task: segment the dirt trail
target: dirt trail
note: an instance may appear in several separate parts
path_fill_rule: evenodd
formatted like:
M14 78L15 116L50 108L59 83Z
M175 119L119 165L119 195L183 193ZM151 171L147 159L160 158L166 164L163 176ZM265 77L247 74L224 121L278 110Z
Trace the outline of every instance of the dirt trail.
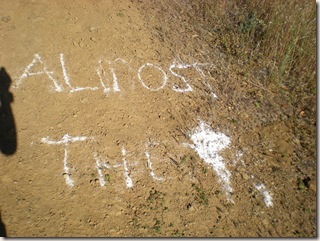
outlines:
M12 79L10 90L14 98L11 106L15 121L17 136L17 149L13 156L0 155L0 203L1 215L8 237L54 237L195 236L199 237L258 236L313 236L315 232L315 171L310 171L309 179L296 171L296 139L284 121L279 121L276 110L256 110L256 103L243 97L253 88L240 79L238 74L223 70L234 67L222 53L210 48L198 25L191 26L184 14L190 7L177 1L171 5L165 2L155 8L154 3L144 3L137 1L56 1L3 1L0 11L0 44L2 51L0 62ZM298 190L297 179L306 184L303 191ZM239 99L243 100L236 109L233 104ZM161 10L167 13L160 17Z

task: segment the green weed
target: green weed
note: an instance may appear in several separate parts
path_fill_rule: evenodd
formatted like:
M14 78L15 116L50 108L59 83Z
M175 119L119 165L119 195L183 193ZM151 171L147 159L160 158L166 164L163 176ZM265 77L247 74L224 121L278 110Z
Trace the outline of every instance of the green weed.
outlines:
M176 228L172 234L173 236L180 237L184 236L184 234L183 233L179 233L181 232L177 229Z
M154 217L155 223L153 227L153 230L157 232L160 232L161 230L161 223L159 219L155 218Z
M196 191L196 195L195 200L200 203L204 205L208 205L208 199L204 191L205 190L203 190L197 185L193 183L192 186Z
M117 16L122 17L124 16L124 13L123 12L119 12L118 11Z
M105 174L105 180L108 182L110 182L110 175L109 174Z

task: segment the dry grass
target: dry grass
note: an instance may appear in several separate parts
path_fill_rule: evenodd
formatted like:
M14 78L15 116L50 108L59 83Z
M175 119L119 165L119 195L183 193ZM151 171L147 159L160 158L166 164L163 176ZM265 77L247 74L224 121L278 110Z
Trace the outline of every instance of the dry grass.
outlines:
M228 0L184 0L160 1L152 0L149 6L154 6L154 12L147 15L149 19L161 19L157 33L160 39L170 45L173 52L188 56L192 56L201 61L214 63L209 72L211 78L207 80L221 100L221 109L234 108L240 112L255 116L250 118L251 124L243 123L248 126L266 125L278 121L285 121L302 145L304 150L310 150L304 155L315 157L316 123L316 3L308 0L291 1L273 0ZM234 120L239 116L225 116ZM228 115L235 112L231 111Z
M217 47L224 51L238 63L244 73L248 73L254 69L267 69L267 84L258 79L251 78L253 86L260 86L264 87L273 93L273 97L264 91L264 97L265 103L262 108L267 112L267 104L278 106L279 111L288 116L285 120L300 141L302 147L301 152L306 157L316 157L315 143L316 137L316 33L316 2L305 0L294 1L270 0L233 0L229 1L223 0L217 0L215 4L207 3L203 5L207 10L205 22L213 29L209 29L213 37L212 41L213 47ZM257 95L262 88L257 88L253 93ZM219 6L214 9L214 5Z
M316 85L315 76L316 78L316 6L314 2L306 0L296 1L291 1L273 0L275 1L261 0L243 1L237 0L229 1L221 0L216 3L217 7L207 20L211 22L214 26L212 30L215 40L216 45L239 59L248 63L255 62L253 63L262 62L270 67L272 80L280 85L293 76L299 78L299 83L293 83L305 86L310 90L315 91Z

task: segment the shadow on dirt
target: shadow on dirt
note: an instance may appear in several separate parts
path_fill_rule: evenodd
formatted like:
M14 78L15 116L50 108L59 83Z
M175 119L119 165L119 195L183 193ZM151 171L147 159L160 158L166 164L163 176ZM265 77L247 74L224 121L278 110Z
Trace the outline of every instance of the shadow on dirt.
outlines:
M17 140L15 123L13 115L10 104L13 100L13 95L9 92L9 88L12 81L5 69L0 67L0 148L1 152L5 155L11 155L15 153L17 148Z
M6 233L6 229L4 223L2 221L1 216L1 212L0 215L0 237L7 237Z

